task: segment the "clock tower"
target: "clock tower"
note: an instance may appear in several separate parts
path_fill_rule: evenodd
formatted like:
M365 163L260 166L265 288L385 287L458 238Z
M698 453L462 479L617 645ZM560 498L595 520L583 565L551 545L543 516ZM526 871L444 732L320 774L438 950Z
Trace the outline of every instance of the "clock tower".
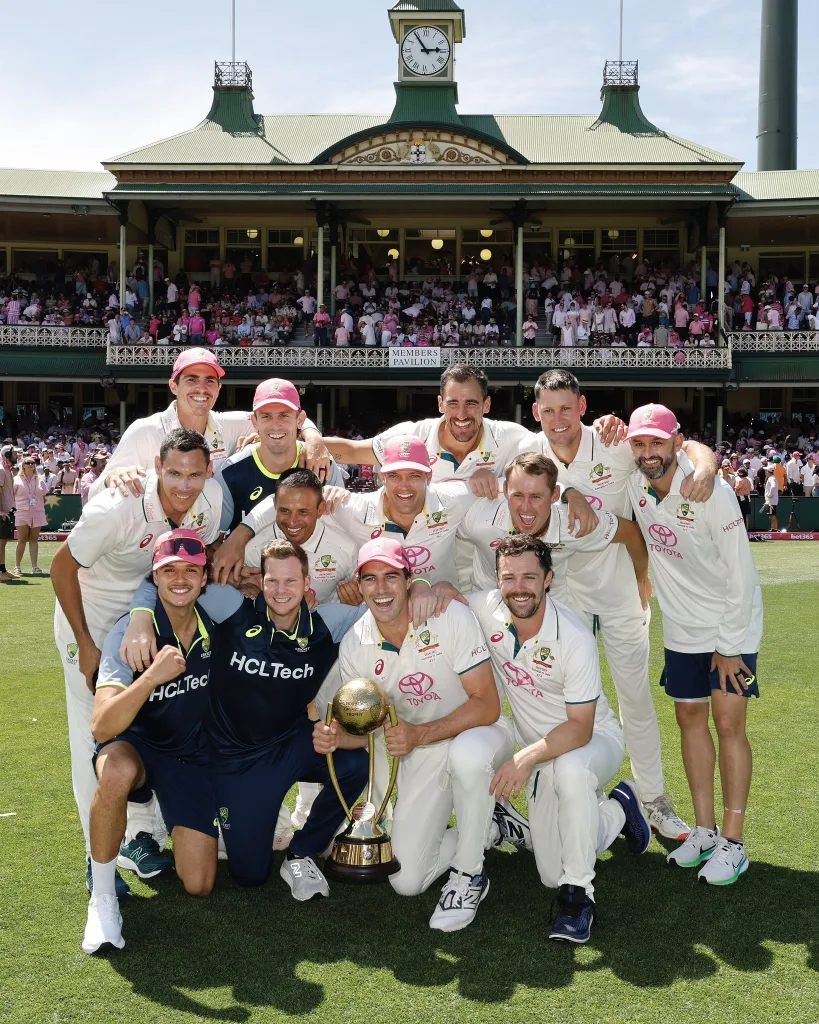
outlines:
M389 12L392 31L398 45L398 77L395 83L396 103L390 122L419 120L450 124L461 124L456 109L458 98L454 76L455 46L463 40L465 33L465 12L452 0L399 0Z

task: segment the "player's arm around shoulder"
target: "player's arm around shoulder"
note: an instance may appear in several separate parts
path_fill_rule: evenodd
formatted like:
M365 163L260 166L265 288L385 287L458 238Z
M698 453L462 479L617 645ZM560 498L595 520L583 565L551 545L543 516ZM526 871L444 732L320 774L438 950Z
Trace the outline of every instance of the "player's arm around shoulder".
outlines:
M119 651L129 620L129 616L123 616L117 623L107 638L103 648L91 725L92 733L97 741L103 743L112 739L129 727L140 710L155 688L178 677L185 671L186 664L183 654L175 647L163 647L151 664L136 680L132 669L121 659Z

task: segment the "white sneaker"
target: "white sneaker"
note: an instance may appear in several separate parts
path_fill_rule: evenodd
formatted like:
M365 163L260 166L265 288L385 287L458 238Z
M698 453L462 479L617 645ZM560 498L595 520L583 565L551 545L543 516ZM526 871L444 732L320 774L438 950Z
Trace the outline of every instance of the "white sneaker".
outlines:
M116 896L110 895L92 896L89 902L87 919L82 946L84 952L91 954L124 948L125 942L121 932L122 921Z
M223 861L227 861L228 857L221 828L219 828L217 842L217 860Z
M720 835L716 847L711 856L703 865L698 874L698 878L701 883L715 885L729 885L735 882L749 867L749 860L743 843L732 842Z
M312 858L310 856L291 859L285 858L281 866L280 875L287 883L294 898L300 901L307 901L318 895L329 897L329 886L327 880Z
M720 837L718 828L714 831L702 827L696 826L682 844L667 855L667 861L670 865L685 868L697 867L713 855L717 847Z
M676 813L670 799L667 795L663 795L652 801L643 801L644 806L648 813L649 823L652 829L664 837L678 842L682 842L687 839L690 833L690 828Z
M530 826L528 820L519 813L510 803L497 801L494 806L491 834L492 846L500 846L505 842L523 848L531 852L533 848Z
M429 925L432 929L448 932L460 930L468 926L476 915L478 907L488 893L490 882L485 872L472 876L458 872L453 869L443 887L438 904L430 919Z

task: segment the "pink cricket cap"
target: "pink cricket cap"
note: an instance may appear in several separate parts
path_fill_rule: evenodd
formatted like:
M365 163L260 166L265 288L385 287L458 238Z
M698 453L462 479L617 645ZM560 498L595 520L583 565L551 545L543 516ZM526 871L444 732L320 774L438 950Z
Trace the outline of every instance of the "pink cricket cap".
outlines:
M399 541L382 536L364 543L359 552L357 564L357 572L361 569L364 564L371 561L379 561L398 569L409 569L404 549Z
M661 405L650 404L637 408L631 415L626 439L647 435L665 439L669 439L679 431L679 424L673 412Z
M407 469L431 473L429 454L423 441L419 438L407 435L391 438L385 442L381 468L382 473Z
M156 570L168 564L176 562L188 562L203 567L207 565L207 556L205 543L196 531L185 529L178 529L164 533L154 543L152 569Z
M172 381L185 369L194 365L205 365L214 370L220 378L225 375L225 371L212 351L203 348L195 347L184 351L178 356L174 364L171 376Z
M271 378L260 383L255 391L252 409L254 413L264 406L275 403L283 405L297 412L301 410L300 398L297 388L289 381L277 378Z

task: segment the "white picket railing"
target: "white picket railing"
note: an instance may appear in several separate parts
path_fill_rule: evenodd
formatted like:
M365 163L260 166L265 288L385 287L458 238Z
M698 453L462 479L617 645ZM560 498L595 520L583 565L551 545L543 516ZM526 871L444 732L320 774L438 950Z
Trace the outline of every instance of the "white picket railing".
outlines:
M463 363L479 367L539 370L554 367L618 369L713 370L731 368L730 348L706 349L610 349L513 347L509 348L440 349L440 367ZM389 349L373 348L244 347L219 347L214 350L222 366L301 369L389 369ZM171 367L182 349L172 346L108 345L107 360L109 366Z
M815 352L819 351L819 332L807 331L743 331L726 333L733 350L741 352L793 352L806 351Z
M109 331L105 328L95 328L60 326L47 326L28 324L19 325L0 325L0 345L38 346L49 347L105 348L110 338Z

